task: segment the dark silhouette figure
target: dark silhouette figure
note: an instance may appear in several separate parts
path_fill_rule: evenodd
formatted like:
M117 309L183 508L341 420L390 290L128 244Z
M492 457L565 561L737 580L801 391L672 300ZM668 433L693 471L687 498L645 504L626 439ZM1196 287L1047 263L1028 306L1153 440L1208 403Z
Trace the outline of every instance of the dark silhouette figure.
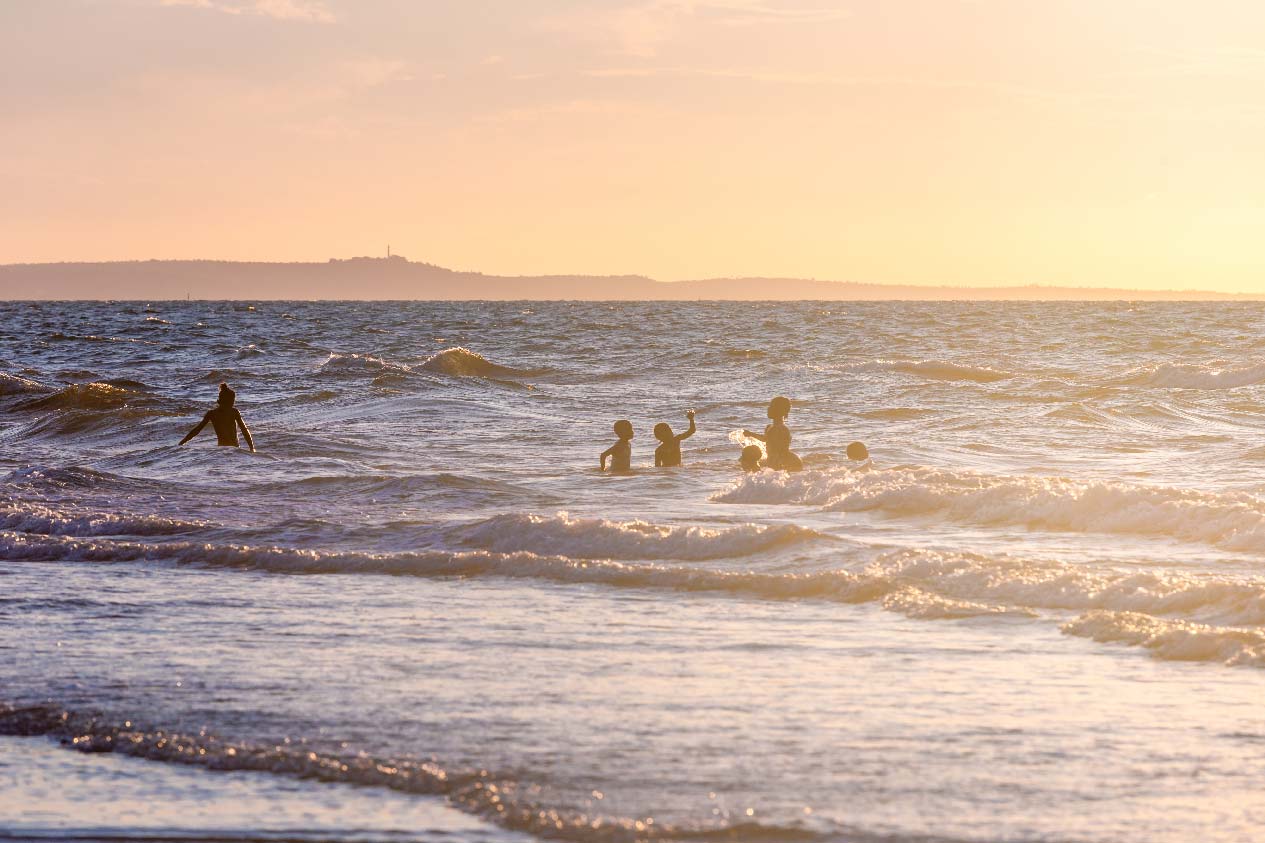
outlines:
M660 467L674 467L682 465L680 442L694 434L696 430L694 410L688 410L686 414L689 424L688 431L676 436L668 423L658 423L654 429L654 435L662 444L655 450L655 466Z
M601 454L600 459L601 470L605 471L608 457L611 461L611 472L627 472L631 470L631 441L635 435L630 420L619 420L614 423L613 429L618 438L617 442Z
M790 400L782 396L777 396L771 400L766 414L771 421L763 435L747 430L742 431L746 437L765 442L767 451L766 467L793 472L802 470L803 466L799 457L790 450L791 434L785 419L790 415Z
M225 383L221 383L219 388L218 405L206 413L201 422L197 425L180 441L179 445L184 445L198 435L208 423L212 424L216 434L219 446L239 447L236 428L239 427L251 452L255 452L252 436L238 410L234 406L236 393Z
M847 459L855 461L862 462L869 459L870 457L867 447L859 441L851 442L847 447L846 452Z
M741 468L746 472L756 472L760 470L760 462L763 457L763 450L757 445L749 445L743 448L739 461Z

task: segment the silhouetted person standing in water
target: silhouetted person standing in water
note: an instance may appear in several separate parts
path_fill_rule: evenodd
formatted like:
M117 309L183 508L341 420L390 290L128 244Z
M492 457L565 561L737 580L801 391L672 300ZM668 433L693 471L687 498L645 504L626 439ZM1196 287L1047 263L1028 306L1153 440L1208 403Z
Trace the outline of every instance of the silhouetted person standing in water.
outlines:
M686 414L689 422L688 430L681 434L674 434L669 424L661 422L654 427L654 435L662 444L655 450L655 465L659 467L676 467L681 465L681 453L680 442L696 433L695 414L694 410L688 410Z
M771 400L766 414L771 421L763 435L747 430L742 431L746 437L765 442L767 453L766 466L773 469L791 472L802 470L803 466L799 457L790 450L791 434L785 422L790 412L790 400L782 396L777 396Z
M631 422L627 420L619 420L614 423L613 429L618 438L617 442L600 455L600 466L602 471L606 471L608 458L611 461L611 472L629 472L631 468L631 441L635 435Z
M252 437L239 412L234 406L236 393L224 383L219 385L218 405L206 413L202 421L189 432L178 444L183 445L197 436L207 424L211 423L216 433L219 446L239 447L236 428L240 427L241 431L251 452L255 451Z

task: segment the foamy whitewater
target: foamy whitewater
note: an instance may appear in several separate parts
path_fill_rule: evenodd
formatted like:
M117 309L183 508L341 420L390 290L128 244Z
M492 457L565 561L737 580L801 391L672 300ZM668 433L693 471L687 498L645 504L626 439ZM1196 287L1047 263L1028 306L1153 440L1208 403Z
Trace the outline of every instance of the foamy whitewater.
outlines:
M81 839L575 841L1214 841L1259 841L1265 815L1265 306L1246 304L701 303L697 304L175 303L0 303L0 839L70 835ZM805 472L739 474L739 430L762 427L769 397L792 397L791 429ZM233 385L260 452L216 448L210 430L184 448L175 445L212 405L221 379ZM684 468L653 469L654 423L685 429L685 409L697 409L699 434L683 443ZM633 475L605 476L596 469L617 417L634 422ZM854 439L868 444L873 465L849 464L843 450Z

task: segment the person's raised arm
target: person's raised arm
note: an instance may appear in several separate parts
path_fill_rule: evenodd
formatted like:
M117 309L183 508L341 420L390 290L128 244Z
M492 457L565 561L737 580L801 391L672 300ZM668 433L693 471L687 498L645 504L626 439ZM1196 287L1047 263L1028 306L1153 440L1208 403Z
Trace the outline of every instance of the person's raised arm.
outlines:
M196 425L179 443L179 445L183 445L197 436L209 422L212 414L209 411L204 417L201 422Z
M255 453L255 448L251 434L246 425L239 411L234 410L235 418L237 424L246 441L251 452Z
M678 442L690 437L696 432L695 417L695 411L689 410L686 414L690 425L686 431L676 437Z

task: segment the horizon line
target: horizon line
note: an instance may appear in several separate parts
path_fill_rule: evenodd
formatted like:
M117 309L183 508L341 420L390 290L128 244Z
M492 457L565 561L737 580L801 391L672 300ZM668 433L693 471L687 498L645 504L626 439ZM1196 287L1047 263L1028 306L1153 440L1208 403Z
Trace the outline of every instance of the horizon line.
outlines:
M652 283L668 285L728 281L745 281L760 280L805 282L846 286L877 288L974 291L1024 290L1140 293L1146 295L1208 295L1242 299L1265 298L1265 292L1232 292L1224 290L1192 288L1160 288L1032 282L981 283L977 285L938 284L933 282L891 282L846 280L788 275L722 275L664 280L642 273L607 273L561 272L509 275L466 269L455 269L426 261L416 261L399 254L381 256L365 255L319 260L280 260L212 258L129 258L106 260L21 261L0 264L0 268L109 265L119 264L186 263L249 264L276 266L295 265L327 266L360 261L402 264L437 269L460 275L475 275L490 278L525 279L542 278L604 278L643 279ZM253 299L201 299L208 301L248 301ZM4 298L9 301L24 301L28 299ZM763 301L781 301L774 297Z

